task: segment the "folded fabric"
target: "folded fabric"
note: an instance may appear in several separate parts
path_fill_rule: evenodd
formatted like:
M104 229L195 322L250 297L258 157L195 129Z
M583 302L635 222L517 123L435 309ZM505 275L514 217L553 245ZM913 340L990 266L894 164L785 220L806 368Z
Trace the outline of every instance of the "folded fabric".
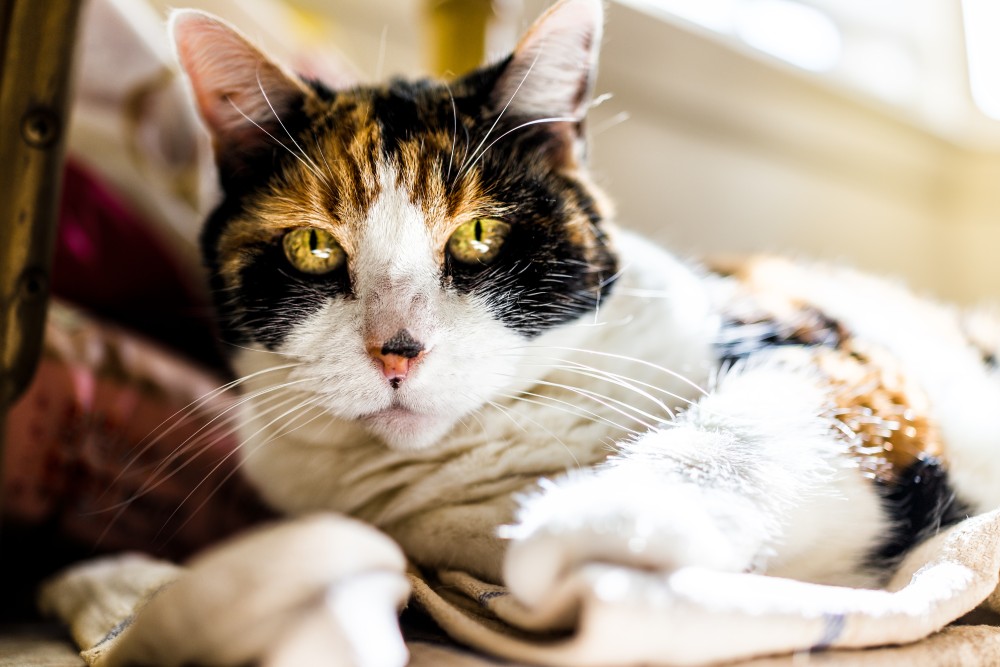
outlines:
M586 564L560 578L535 609L523 606L504 589L459 572L422 573L410 568L409 578L414 600L454 639L491 656L539 665L696 665L829 648L859 648L917 642L978 607L1000 613L1000 510L965 520L922 545L906 558L887 590L848 589L750 574L721 573L691 566L670 572L644 571L601 563ZM255 657L274 664L394 665L405 662L389 615L403 600L402 557L391 542L372 528L341 516L322 516L281 524L221 546L183 571L150 561L115 560L80 566L45 586L41 604L70 624L89 664L101 667L134 662L159 665L236 665ZM349 600L351 613L333 613L331 599ZM147 591L169 581L175 582L145 603ZM284 655L295 655L297 663L279 661ZM163 572L161 581L145 572Z
M41 589L41 609L66 620L87 664L102 667L129 665L243 665L256 660L269 667L295 667L318 664L364 667L402 667L408 658L398 630L397 614L408 593L404 556L392 541L363 523L336 516L315 516L263 527L199 556L184 569L137 555L116 556L76 566Z
M3 522L6 536L13 525L32 530L21 542L5 541L3 557L8 566L16 556L30 561L48 556L27 542L47 530L91 554L105 550L140 549L170 558L184 558L270 514L247 483L235 474L238 464L234 395L223 390L226 380L145 339L58 302L52 302L46 326L42 358L31 386L9 413L5 426L2 478L4 490Z

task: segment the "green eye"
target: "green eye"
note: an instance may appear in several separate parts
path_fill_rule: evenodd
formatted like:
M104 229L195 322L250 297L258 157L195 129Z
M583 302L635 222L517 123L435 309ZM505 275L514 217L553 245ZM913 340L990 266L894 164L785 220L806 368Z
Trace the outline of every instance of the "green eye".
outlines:
M320 275L331 272L341 266L346 258L345 252L329 232L313 227L304 227L292 230L286 233L283 238L283 246L285 254L292 266L304 273L316 275Z
M510 225L500 220L491 218L476 218L463 224L456 229L449 239L448 244L448 249L451 255L458 261L469 264L485 264L494 260L498 255L507 235L510 230Z

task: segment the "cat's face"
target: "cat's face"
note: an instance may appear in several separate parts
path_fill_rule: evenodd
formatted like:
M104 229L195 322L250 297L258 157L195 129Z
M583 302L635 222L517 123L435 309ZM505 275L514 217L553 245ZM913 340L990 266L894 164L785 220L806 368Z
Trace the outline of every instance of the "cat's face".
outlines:
M603 213L581 169L581 125L588 102L601 20L600 4L592 0L567 0L539 20L510 59L452 82L394 82L386 86L362 86L343 80L327 85L302 81L270 61L227 25L199 12L179 12L172 22L179 55L214 141L225 198L205 227L203 247L225 336L234 344L276 352L306 363L295 370L298 386L335 417L356 421L394 448L429 446L460 419L526 378L518 363L525 345L548 332L568 326L594 308L613 281L616 263L601 226Z

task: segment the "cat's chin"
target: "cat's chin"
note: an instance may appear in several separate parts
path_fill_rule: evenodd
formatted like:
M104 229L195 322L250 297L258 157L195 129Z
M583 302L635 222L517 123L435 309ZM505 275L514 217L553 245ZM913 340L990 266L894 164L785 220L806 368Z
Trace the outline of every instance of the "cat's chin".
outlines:
M448 432L453 424L452 420L439 415L424 414L401 408L391 408L362 418L362 423L368 431L379 438L391 449L402 451L411 451L429 448Z

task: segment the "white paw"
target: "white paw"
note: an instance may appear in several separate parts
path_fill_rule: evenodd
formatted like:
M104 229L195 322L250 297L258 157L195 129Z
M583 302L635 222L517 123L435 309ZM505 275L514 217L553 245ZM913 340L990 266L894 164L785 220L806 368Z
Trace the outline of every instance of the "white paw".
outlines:
M598 474L579 475L544 484L542 492L524 501L516 525L505 528L503 535L512 539L504 562L504 581L515 596L530 606L536 605L563 578L587 563L601 562L661 571L668 571L690 565L740 572L751 562L758 545L745 543L742 530L727 530L735 516L728 510L720 512L719 503L734 501L729 493L724 499L714 492L690 484L668 483L641 475L605 470ZM740 521L752 521L755 513L746 510Z

